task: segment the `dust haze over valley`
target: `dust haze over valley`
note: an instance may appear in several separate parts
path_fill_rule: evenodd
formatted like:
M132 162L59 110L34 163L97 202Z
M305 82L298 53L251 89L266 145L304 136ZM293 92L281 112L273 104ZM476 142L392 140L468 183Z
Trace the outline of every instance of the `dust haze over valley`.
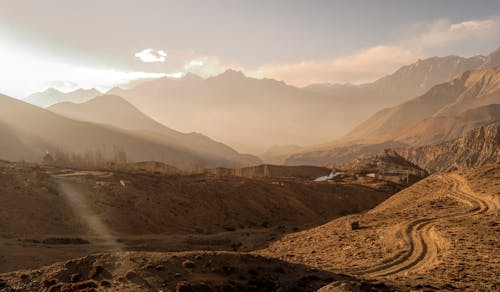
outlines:
M447 1L418 3L411 1L175 1L0 1L0 291L496 291L500 289L500 5L495 1Z

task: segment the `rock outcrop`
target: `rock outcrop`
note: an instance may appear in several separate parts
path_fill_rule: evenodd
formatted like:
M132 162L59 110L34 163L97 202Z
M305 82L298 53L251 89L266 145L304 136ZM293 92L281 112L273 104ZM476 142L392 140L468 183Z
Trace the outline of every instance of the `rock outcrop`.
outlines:
M458 138L441 143L414 148L401 152L402 156L430 172L450 171L466 167L474 167L492 163L500 163L500 123L493 123L473 130Z

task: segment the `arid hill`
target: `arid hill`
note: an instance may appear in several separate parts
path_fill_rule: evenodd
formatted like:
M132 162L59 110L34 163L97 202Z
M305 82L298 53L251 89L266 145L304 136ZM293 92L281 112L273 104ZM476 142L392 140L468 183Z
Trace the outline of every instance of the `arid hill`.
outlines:
M123 97L149 116L162 123L177 129L200 132L232 146L241 151L258 153L262 152L270 145L278 144L285 145L304 143L305 138L318 142L333 134L342 134L347 128L339 130L347 124L355 125L357 118L348 114L354 112L353 106L346 100L333 99L325 95L311 93L276 80L251 78L238 71L228 70L222 74L205 79L189 74L179 79L164 78L140 84L128 90L113 89L107 94L115 94ZM331 124L339 125L332 129Z
M438 116L425 119L409 126L398 132L388 135L393 140L400 141L413 146L421 146L438 143L458 138L471 130L475 129L488 124L500 122L500 104L489 104L491 105L482 106L465 111L455 116Z
M297 153L303 150L303 147L295 145L274 145L258 156L266 163L273 164L284 164L289 155L294 154L292 153Z
M260 160L250 155L241 155L225 145L215 142L200 134L183 134L173 131L174 135L185 137L184 144L192 143L189 148L178 142L168 137L149 132L134 131L121 129L115 127L70 119L46 110L0 94L0 149L5 150L0 153L0 158L17 161L23 160L30 161L41 161L47 150L59 165L102 166L109 162L120 163L146 161L154 161L163 162L184 169L194 169L202 167L215 167L222 166L229 167L259 164ZM214 151L220 151L218 156L205 154ZM192 150L195 146L199 149L205 148L198 153ZM160 128L167 132L169 128Z
M395 107L382 110L358 126L342 139L346 141L384 141L388 139L387 135L404 130L407 126L431 117L448 116L455 116L467 110L486 105L500 103L500 68L491 69L487 68L466 72L444 83L435 86L423 95Z
M136 166L145 170L135 168L120 170L80 170L32 164L0 162L0 242L0 272L38 266L99 252L123 250L158 251L199 250L233 250L248 251L260 247L284 234L318 225L340 216L370 209L393 194L384 187L385 183L375 180L371 182L317 183L310 179L287 177L250 178L207 174L181 175L152 172L160 166L149 163Z
M263 257L258 255L242 253L197 251L197 252L162 253L142 252L117 252L88 256L34 270L23 271L21 277L16 273L0 274L0 289L14 287L28 291L40 291L46 289L50 291L163 291L314 291L329 283L341 287L349 287L366 291L394 291L395 287L391 287L379 282L360 281L353 277L331 273L301 265Z
M302 152L291 154L285 161L285 165L316 165L323 166L333 164L340 164L347 163L358 158L365 158L373 156L388 148L395 149L404 148L409 145L399 142L388 141L388 142L369 144L349 144L333 147L325 146L314 149L305 150Z
M224 168L210 169L206 171L218 175L229 175L253 178L295 178L310 179L312 180L318 177L328 175L332 172L332 169L325 167L311 166L307 165L297 166L273 165L264 164L264 165L250 167L231 169Z
M343 139L350 141L382 141L390 139L394 132L398 132L415 123L424 119L433 117L457 115L467 110L486 105L500 103L500 68L493 69L484 69L468 71L447 82L435 86L426 93L419 97L392 108L382 110L369 119L358 126Z
M230 147L222 143L213 140L199 133L182 133L169 128L159 123L146 115L124 99L118 96L104 95L79 104L68 102L60 103L47 108L51 111L72 119L107 125L122 129L133 131L138 135L161 144L170 144L179 145L194 152L204 160L212 162L208 165L212 165L235 167L257 165L261 163L260 159L251 155L240 154Z
M443 82L456 74L479 67L483 64L484 57L461 58L454 56L440 58L430 58L402 68L390 75L372 83L363 85L329 86L325 89L320 85L304 88L297 88L275 80L250 78L237 71L230 70L220 75L205 80L191 74L178 80L165 78L140 84L128 90L114 89L108 93L122 96L154 119L177 129L187 129L199 131L242 150L257 153L263 153L268 145L313 145L338 138L380 108L394 105L419 95L438 83Z
M472 130L465 134L455 139L440 143L414 148L400 152L403 156L414 163L431 172L435 172L450 171L464 168L481 166L486 164L495 163L500 163L500 123L495 123Z
M500 175L500 166L490 165L457 173L433 175L396 194L368 212L338 218L322 226L287 235L257 253L292 263L308 265L335 273L344 273L367 279L373 279L383 282L393 282L406 286L406 290L441 291L453 290L468 291L494 291L498 289L498 280L500 268L497 255L498 251L498 210L500 203L498 193L500 189L498 182Z
M292 154L285 160L285 164L303 164L324 165L330 163L345 162L345 153L349 153L349 160L359 157L366 157L374 154L372 150L380 151L380 145L391 145L383 148L401 149L409 147L414 147L443 142L464 135L468 131L500 120L500 68L485 68L466 72L444 83L435 86L423 95L391 108L383 109L355 128L343 138L337 141L307 148L298 153Z

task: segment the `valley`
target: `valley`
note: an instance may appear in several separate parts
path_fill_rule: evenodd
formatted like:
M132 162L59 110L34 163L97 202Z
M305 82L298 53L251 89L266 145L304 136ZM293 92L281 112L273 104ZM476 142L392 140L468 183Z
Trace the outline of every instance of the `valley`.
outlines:
M487 0L395 1L310 1L298 0L178 1L62 0L40 1L0 0L0 292L110 292L114 291L183 292L369 292L500 291L500 13L500 2Z

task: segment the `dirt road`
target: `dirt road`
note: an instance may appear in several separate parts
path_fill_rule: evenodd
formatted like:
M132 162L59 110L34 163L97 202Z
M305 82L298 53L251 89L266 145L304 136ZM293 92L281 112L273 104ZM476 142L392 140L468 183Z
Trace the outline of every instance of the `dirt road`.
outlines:
M497 209L495 202L489 201L478 196L470 190L464 178L456 174L443 174L441 178L444 184L448 185L448 192L456 199L469 205L470 207L467 211L452 213L436 217L414 219L406 223L399 233L404 239L409 249L404 250L390 258L384 259L383 261L371 266L354 268L348 271L351 273L360 276L374 278L395 276L414 272L422 269L434 262L437 261L437 257L441 249L439 236L435 233L434 229L435 225L442 221L467 216L473 216Z

